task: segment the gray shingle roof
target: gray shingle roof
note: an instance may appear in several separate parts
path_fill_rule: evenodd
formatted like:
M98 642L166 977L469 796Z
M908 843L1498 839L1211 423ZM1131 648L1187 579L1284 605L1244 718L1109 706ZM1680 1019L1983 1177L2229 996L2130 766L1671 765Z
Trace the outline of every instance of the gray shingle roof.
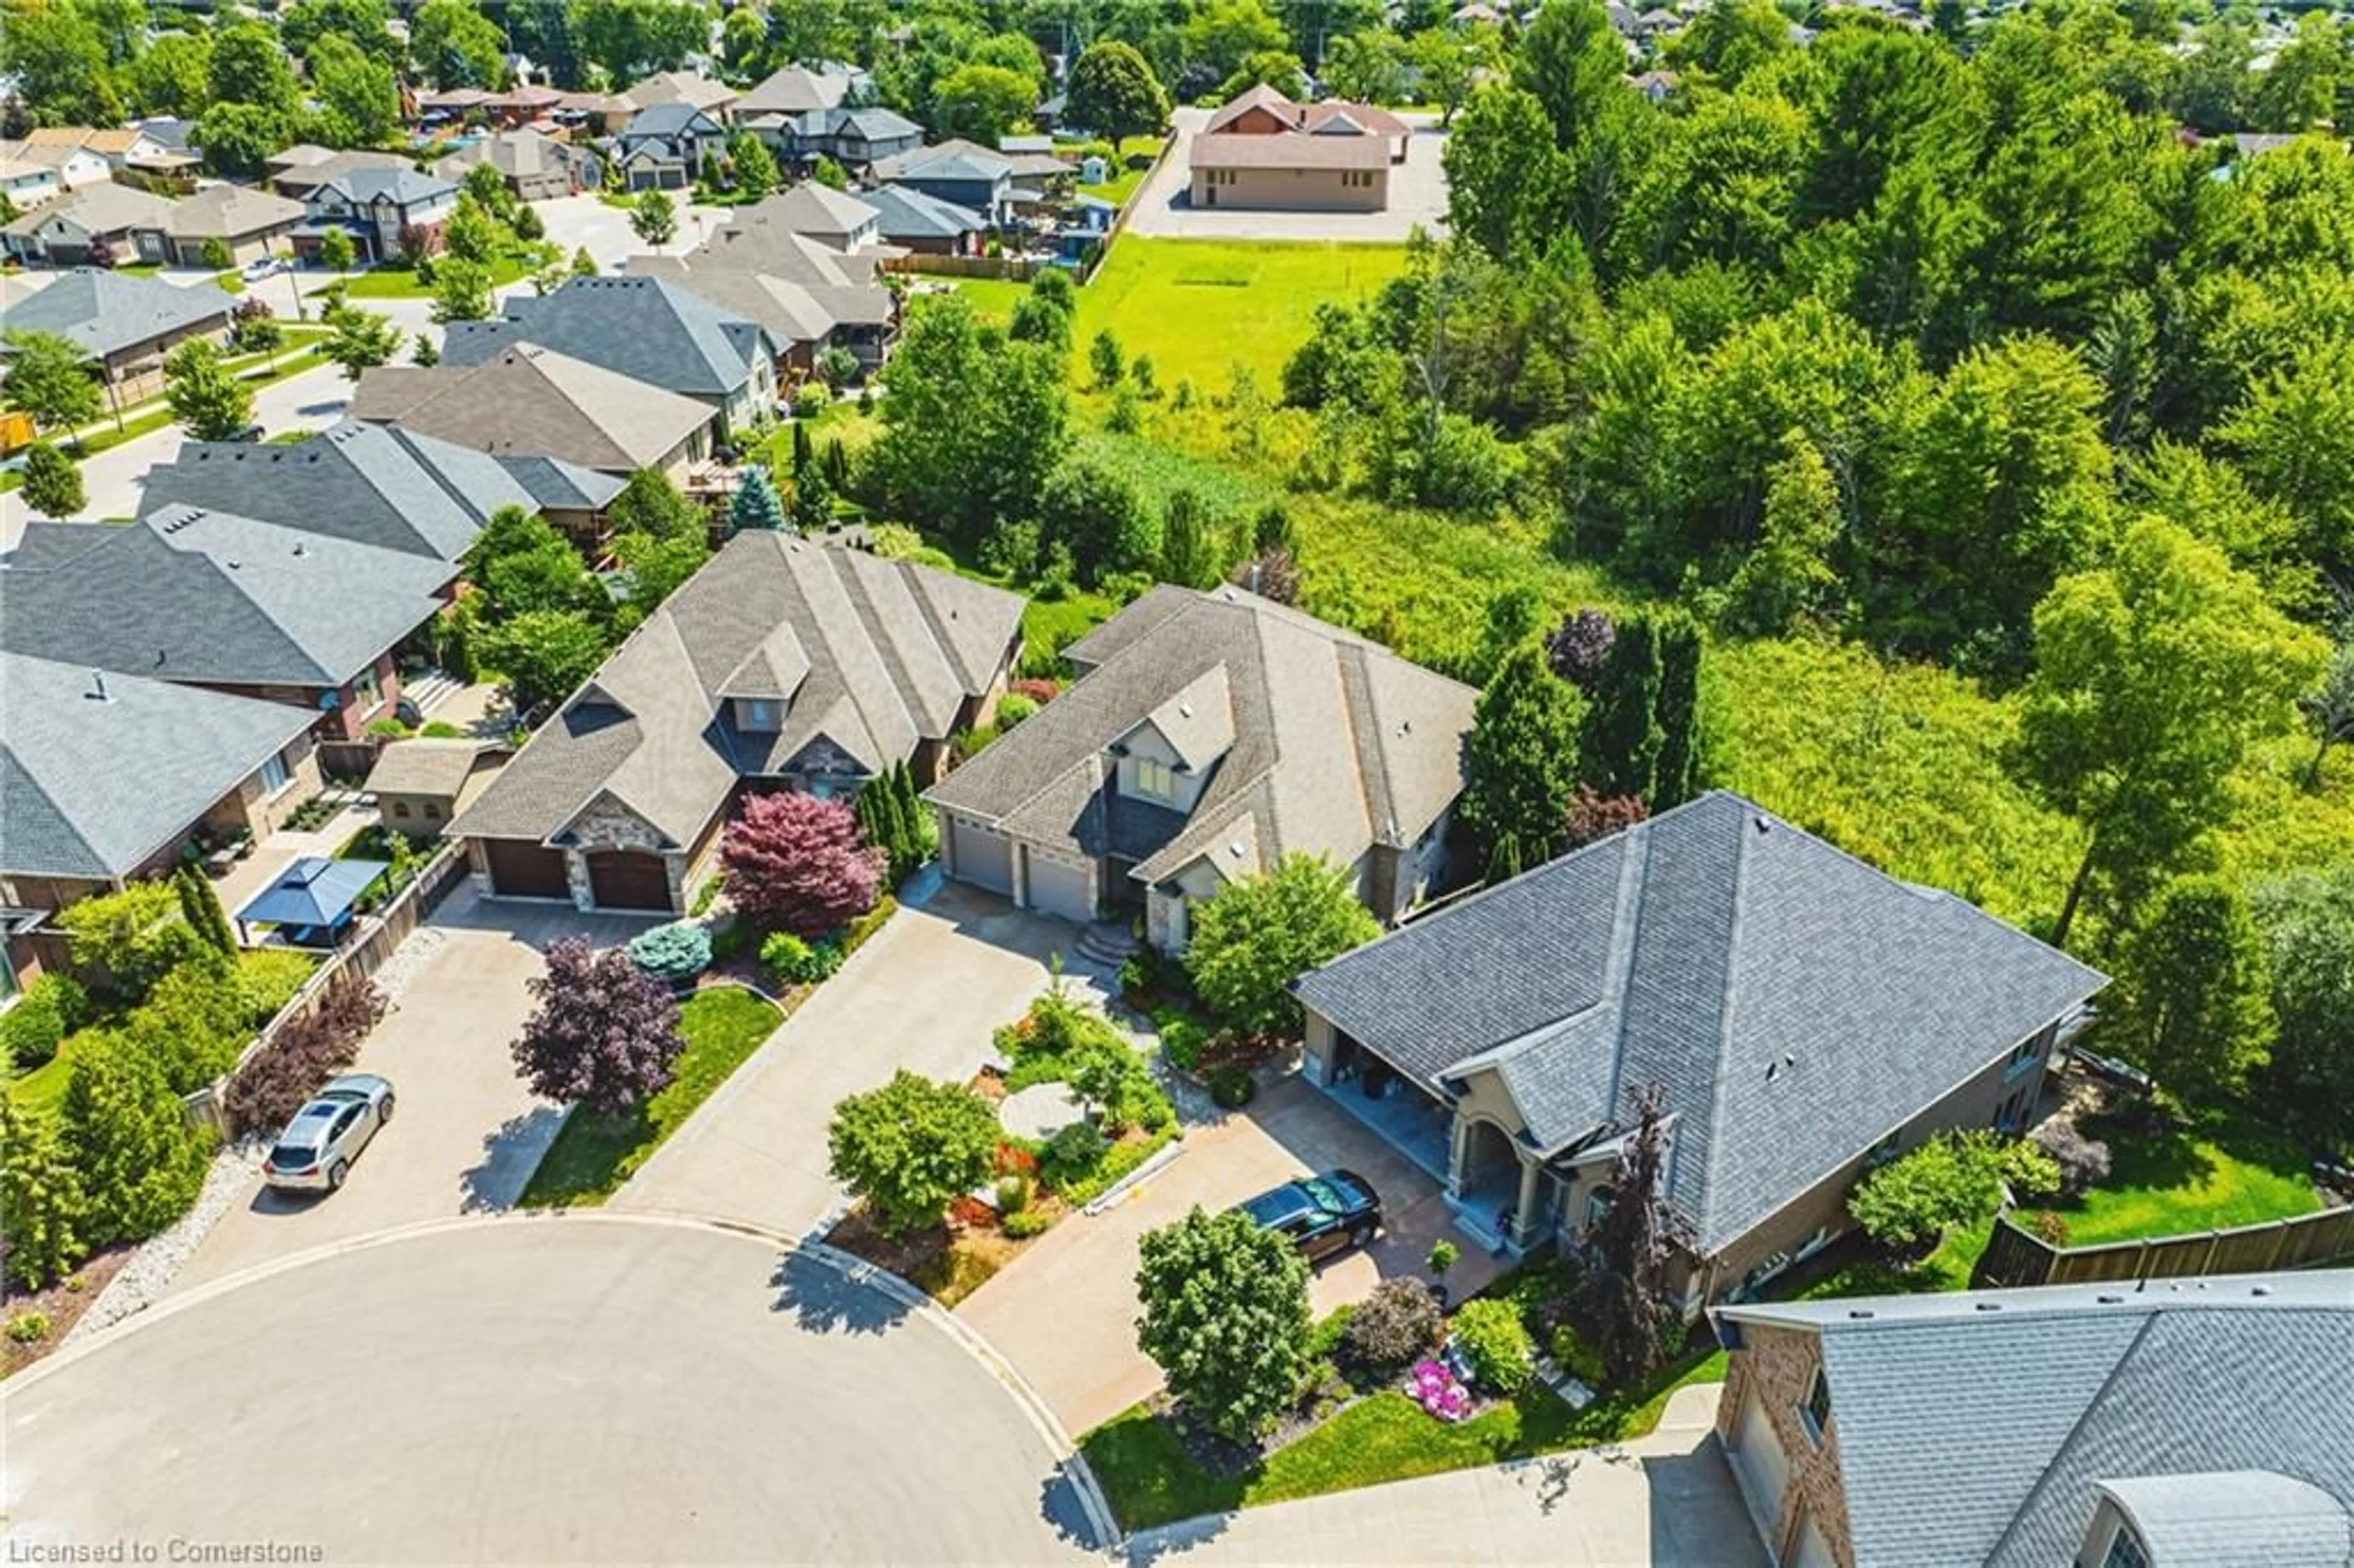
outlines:
M234 240L254 234L301 223L305 210L301 203L258 188L222 184L207 187L180 202L169 217L168 230L175 238L197 239L215 238Z
M876 256L840 252L811 238L755 216L758 209L747 209L684 259L695 272L714 266L757 272L798 286L837 324L879 324L892 321L896 307L892 293L875 279ZM633 272L644 268L647 259L632 258L628 264Z
M830 742L873 774L908 756L919 739L945 739L964 704L995 680L1020 630L1020 597L932 568L769 533L745 533L731 541L622 645L449 830L462 836L555 841L590 800L611 799L682 846L694 842L742 776L783 773L814 742ZM777 734L743 733L722 705L726 695L771 696L788 697Z
M739 120L764 114L799 115L840 105L850 87L848 76L817 72L798 65L790 65L774 72L735 100L731 109Z
M338 194L355 204L367 204L387 199L406 207L454 196L458 188L453 182L440 175L423 173L405 165L395 167L365 166L351 168L319 184L318 190Z
M1131 875L1149 882L1177 874L1207 854L1225 875L1264 870L1282 854L1299 850L1351 864L1374 844L1411 845L1451 804L1461 789L1460 753L1475 693L1352 634L1232 588L1206 592L1160 586L1068 651L1086 673L1072 688L933 788L928 799L1046 847L1139 861ZM1187 741L1230 739L1182 825L1156 811L1141 819L1160 838L1122 823L1106 789L1106 748L1186 693L1227 706L1223 721L1205 707L1186 720Z
M235 302L226 292L208 283L181 287L158 279L80 267L64 272L37 292L27 293L14 287L0 292L0 305L8 333L45 333L63 337L92 357L111 355L196 328L226 327Z
M34 235L53 220L64 219L94 236L145 229L162 231L171 227L177 203L136 187L108 180L81 187L21 215L0 231L17 236Z
M461 367L477 365L517 343L532 343L665 390L705 399L724 398L743 390L771 349L758 324L721 308L664 279L636 275L575 278L545 298L515 297L504 302L503 321L450 323L442 352L444 363Z
M542 510L601 510L624 488L626 482L619 477L550 457L508 457L495 459L501 468L528 493L534 505Z
M916 238L956 238L989 228L989 222L980 215L912 187L886 185L867 194L864 198L879 216L878 231L885 238L894 240Z
M185 503L377 546L453 561L466 550L493 511L509 504L537 510L534 492L490 456L419 433L347 419L296 444L189 443L174 461L151 468L143 493L148 507Z
M436 614L440 591L455 575L452 564L217 513L176 505L155 511L139 524L105 530L104 541L47 570L11 569L0 577L0 647L48 658L167 679L246 684L338 685Z
M1721 1319L1802 1329L1819 1334L1858 1568L1936 1568L1946 1563L2033 1568L2073 1560L2104 1489L2122 1498L2174 1551L2154 1563L2340 1564L2348 1561L2354 1457L2354 1274L2316 1273L2066 1287L1720 1308Z
M365 373L355 389L350 410L353 418L389 424L497 456L550 456L590 469L625 473L660 461L715 417L707 405L535 344L513 346L475 366L383 366Z
M615 138L623 144L657 140L668 141L692 135L704 136L718 134L723 128L715 118L692 103L664 102L642 107Z
M95 676L90 667L0 652L0 874L101 880L131 873L309 727L316 716L306 709L119 673Z
M1627 1095L1649 1083L1663 1083L1678 1126L1670 1196L1694 1227L1702 1252L1716 1251L2102 987L2105 977L1950 895L1895 881L1737 796L1719 791L1545 865L1337 959L1297 982L1308 1005L1428 1085L1492 1065L1543 1148L1557 1149L1622 1115Z

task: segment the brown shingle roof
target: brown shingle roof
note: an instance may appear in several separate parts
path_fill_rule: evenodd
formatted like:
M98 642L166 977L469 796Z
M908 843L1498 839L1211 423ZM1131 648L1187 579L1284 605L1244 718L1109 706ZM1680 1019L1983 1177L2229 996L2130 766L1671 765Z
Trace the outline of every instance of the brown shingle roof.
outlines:
M710 406L537 346L518 344L473 367L385 366L367 371L353 392L351 417L396 425L476 450L505 455L552 457L608 471L624 471L658 463L715 417Z

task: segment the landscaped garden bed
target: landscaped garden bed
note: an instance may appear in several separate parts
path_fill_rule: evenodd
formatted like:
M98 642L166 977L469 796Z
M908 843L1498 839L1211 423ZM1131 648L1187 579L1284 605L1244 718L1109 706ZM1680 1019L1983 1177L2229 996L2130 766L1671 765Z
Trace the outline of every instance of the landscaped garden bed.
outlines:
M5 1379L58 1349L78 1321L137 1251L135 1245L115 1245L88 1258L67 1276L34 1291L11 1288L0 1295L0 1379Z

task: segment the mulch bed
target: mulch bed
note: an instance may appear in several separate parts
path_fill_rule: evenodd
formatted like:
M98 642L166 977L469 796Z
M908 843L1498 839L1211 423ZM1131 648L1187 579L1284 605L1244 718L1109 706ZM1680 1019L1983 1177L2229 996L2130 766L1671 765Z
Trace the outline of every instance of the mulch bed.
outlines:
M75 1324L137 1249L129 1243L111 1247L89 1258L70 1277L37 1292L26 1293L12 1289L0 1296L0 1326L25 1311L45 1312L51 1321L48 1335L38 1341L23 1345L0 1335L0 1379L9 1376L56 1351Z

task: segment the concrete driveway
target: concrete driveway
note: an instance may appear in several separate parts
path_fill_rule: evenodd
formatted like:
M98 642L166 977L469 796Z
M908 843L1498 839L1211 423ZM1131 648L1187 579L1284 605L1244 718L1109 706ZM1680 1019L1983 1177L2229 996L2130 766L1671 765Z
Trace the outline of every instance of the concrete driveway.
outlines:
M937 1312L763 1239L707 1226L578 1215L490 1219L367 1244L151 1311L10 1382L5 1412L7 1553L15 1561L64 1561L63 1547L235 1541L316 1549L323 1562L1049 1563L1083 1559L1095 1541L1063 1440Z
M1383 1277L1427 1274L1423 1265L1432 1244L1443 1234L1456 1241L1463 1255L1447 1283L1460 1297L1492 1279L1498 1265L1453 1224L1437 1181L1320 1091L1293 1076L1264 1091L1245 1109L1188 1132L1180 1157L1102 1215L1068 1217L956 1308L956 1314L1000 1351L1074 1433L1084 1433L1160 1389L1160 1371L1135 1345L1134 1324L1140 1309L1134 1287L1141 1234L1183 1217L1194 1205L1216 1213L1295 1176L1339 1166L1367 1178L1384 1201L1387 1227L1372 1246L1320 1261L1311 1277L1311 1305L1317 1315L1363 1298Z
M396 1086L397 1115L357 1160L343 1191L316 1197L282 1194L259 1185L211 1231L174 1280L176 1293L308 1249L408 1224L512 1207L561 1121L560 1107L535 1098L517 1075L507 1048L533 1006L525 983L541 971L544 948L561 937L581 933L602 946L626 940L652 921L604 916L586 916L558 906L481 901L462 887L405 945L398 963L415 966L392 1011L364 1043L356 1067L387 1076Z
M1190 1521L1140 1534L1129 1542L1127 1560L1137 1568L1166 1560L1188 1564L1359 1563L1539 1564L1560 1568L1766 1568L1766 1559L1710 1426L1721 1384L1679 1390L1654 1434L1613 1449L1579 1451L1514 1465L1467 1470Z
M1299 240L1403 243L1417 225L1437 236L1445 233L1447 200L1442 157L1448 134L1426 118L1408 117L1415 129L1405 163L1391 168L1388 207L1379 214L1196 208L1190 200L1190 143L1211 116L1205 109L1179 109L1172 113L1173 144L1133 197L1126 231L1144 237L1238 240Z
M845 1196L828 1173L826 1127L839 1100L884 1083L903 1067L930 1077L962 1082L991 1057L992 1030L1019 1017L1049 980L1048 958L1069 948L1077 927L1015 909L1001 899L933 878L933 891L902 910L806 1002L614 1197L614 1205L742 1219L787 1234L803 1235L838 1208ZM1087 977L1073 968L1071 982L1084 987Z

